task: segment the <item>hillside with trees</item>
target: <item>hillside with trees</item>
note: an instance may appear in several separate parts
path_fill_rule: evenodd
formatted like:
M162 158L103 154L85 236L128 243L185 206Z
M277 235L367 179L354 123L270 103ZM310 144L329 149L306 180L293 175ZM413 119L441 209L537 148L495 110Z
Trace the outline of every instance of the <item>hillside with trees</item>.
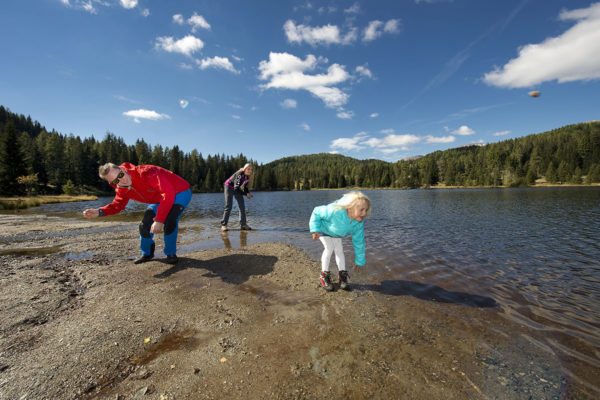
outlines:
M415 188L439 185L454 186L519 186L534 185L539 178L551 183L600 183L600 122L594 121L567 126L547 132L480 146L470 146L435 152L416 159L390 163L379 160L360 160L336 154L315 154L282 158L255 168L254 187L259 190L307 190L315 188L341 188L352 187L375 188ZM254 161L244 155L202 155L197 149L185 154L178 146L164 147L159 144L153 146L140 139L133 144L126 144L123 139L109 132L102 140L65 134L48 130L38 122L0 106L0 195L76 193L96 193L109 192L110 188L98 177L98 166L109 161L117 164L127 161L137 164L149 163L162 166L182 176L190 182L195 192L220 192L225 179L245 163Z

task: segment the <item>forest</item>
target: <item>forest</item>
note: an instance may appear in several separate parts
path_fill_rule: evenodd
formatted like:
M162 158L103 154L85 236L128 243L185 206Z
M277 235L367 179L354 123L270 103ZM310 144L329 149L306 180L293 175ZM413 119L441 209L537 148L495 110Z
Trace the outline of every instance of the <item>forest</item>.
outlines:
M107 194L112 190L98 176L98 167L106 162L160 165L178 174L189 182L195 192L220 192L224 181L247 161L256 165L252 186L256 190L307 190L321 188L425 188L435 186L496 187L532 186L541 182L564 184L591 184L600 182L600 121L593 121L565 126L546 132L480 146L475 145L434 152L421 157L391 163L375 159L361 160L336 154L323 153L282 158L265 164L258 164L243 154L233 155L204 155L195 149L188 153L175 146L171 148L156 144L152 145L139 138L134 144L129 144L109 131L101 140L49 131L31 117L13 113L0 105L0 195L44 194Z

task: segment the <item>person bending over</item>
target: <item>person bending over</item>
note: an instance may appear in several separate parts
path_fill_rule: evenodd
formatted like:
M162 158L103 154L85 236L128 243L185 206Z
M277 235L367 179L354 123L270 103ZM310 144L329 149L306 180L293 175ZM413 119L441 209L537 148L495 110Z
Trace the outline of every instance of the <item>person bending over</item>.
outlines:
M355 254L355 265L362 268L366 262L365 254L364 219L370 214L371 204L370 199L361 192L355 191L346 194L337 201L327 205L315 207L310 218L309 226L313 241L319 239L324 247L321 259L321 267L320 284L326 291L333 291L334 287L329 269L331 255L335 252L335 258L339 273L339 283L341 289L350 290L348 282L349 276L346 266L342 243L342 238L351 235Z
M99 177L108 182L115 191L115 197L111 203L99 208L89 208L83 211L84 218L92 218L113 215L122 211L131 199L149 205L139 226L141 256L134 260L135 265L153 260L155 248L154 234L164 232L164 251L167 263L176 264L178 260L176 253L176 245L178 233L178 223L182 213L191 200L192 194L189 183L178 175L161 167L153 165L136 165L126 162L119 165L107 163L99 167Z

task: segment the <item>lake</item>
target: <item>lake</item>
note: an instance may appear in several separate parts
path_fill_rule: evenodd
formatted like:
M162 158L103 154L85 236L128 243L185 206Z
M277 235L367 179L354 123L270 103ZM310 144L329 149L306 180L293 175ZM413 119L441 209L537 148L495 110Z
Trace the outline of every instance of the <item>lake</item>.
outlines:
M600 187L578 188L387 190L364 190L373 203L372 215L366 220L367 260L368 282L354 282L359 285L377 282L404 282L403 287L391 285L384 289L390 292L410 289L412 295L439 301L481 307L495 306L503 317L538 334L529 339L561 360L565 374L592 392L600 394L599 380L600 372ZM182 222L180 254L214 246L240 246L267 241L281 241L296 245L318 258L322 250L321 243L310 240L308 221L313 207L337 200L345 191L326 190L301 192L256 192L254 198L247 201L248 223L256 230L248 233L237 231L237 209L235 205L230 221L231 231L223 237L218 231L223 205L223 194L195 194ZM46 205L26 212L76 216L84 208L102 205L111 200L106 198L93 202ZM134 202L122 218L139 221L143 207ZM344 246L348 264L354 259L349 238Z

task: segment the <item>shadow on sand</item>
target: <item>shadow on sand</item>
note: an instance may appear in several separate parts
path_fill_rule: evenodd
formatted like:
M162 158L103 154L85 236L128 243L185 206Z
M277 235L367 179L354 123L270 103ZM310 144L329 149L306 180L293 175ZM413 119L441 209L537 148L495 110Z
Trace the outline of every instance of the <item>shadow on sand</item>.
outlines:
M399 296L412 296L419 299L444 303L449 303L460 304L472 307L486 308L499 307L498 303L492 298L468 293L448 291L438 286L403 280L386 280L378 284L352 284L353 290L366 291L375 291L386 295Z
M248 280L250 276L257 275L265 275L273 271L274 266L278 259L273 256L251 255L229 255L207 260L199 260L180 256L178 264L161 273L154 275L155 278L164 279L180 271L191 268L207 270L205 277L219 277L225 282L235 284L243 283Z

